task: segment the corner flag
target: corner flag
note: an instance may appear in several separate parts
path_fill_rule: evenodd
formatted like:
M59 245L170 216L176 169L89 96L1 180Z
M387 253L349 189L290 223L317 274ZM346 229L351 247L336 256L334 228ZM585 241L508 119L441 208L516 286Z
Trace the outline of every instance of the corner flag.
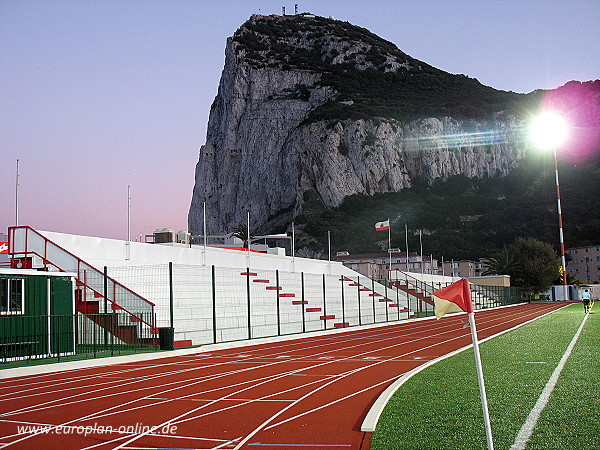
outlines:
M486 395L484 379L480 355L470 288L468 279L462 279L450 285L433 293L435 309L435 314L438 320L445 314L449 312L458 312L463 311L468 313L474 352L483 413L487 444L489 450L494 449Z
M438 290L433 293L435 314L438 320L447 313L456 312L473 312L470 287L468 279L462 279L444 288Z

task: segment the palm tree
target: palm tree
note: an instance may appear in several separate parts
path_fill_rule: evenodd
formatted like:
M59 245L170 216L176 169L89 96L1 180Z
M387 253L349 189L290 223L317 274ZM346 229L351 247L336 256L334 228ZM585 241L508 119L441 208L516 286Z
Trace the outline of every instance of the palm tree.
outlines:
M501 252L496 254L485 261L487 268L483 273L483 275L509 275L513 276L520 270L520 264L515 256L514 252L509 251L509 249L505 247Z
M254 236L248 234L248 228L247 224L240 224L235 228L233 234L232 232L231 237L235 237L243 241L243 247L245 248L249 248L249 241L251 241Z

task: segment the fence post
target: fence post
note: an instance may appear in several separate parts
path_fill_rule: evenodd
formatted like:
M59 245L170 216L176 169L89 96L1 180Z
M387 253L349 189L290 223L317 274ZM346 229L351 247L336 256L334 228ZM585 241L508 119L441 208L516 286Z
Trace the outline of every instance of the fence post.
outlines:
M250 285L250 271L249 267L246 268L247 288L247 319L248 335L248 339L251 339L251 306Z
M93 340L92 338L93 352L94 358L96 358L97 354L97 347L96 334L97 336L96 326L93 326L92 329L92 334ZM60 361L60 354L58 360Z
M276 270L276 293L277 309L277 335L280 336L281 334L280 310L280 293L279 270Z
M304 272L301 272L301 286L302 314L302 332L304 333L306 332L305 313L305 303L304 305L305 297L304 274Z
M107 315L107 311L108 305L107 307L108 299L107 301L108 289L108 271L107 266L104 266L103 286L104 306L104 315L103 319L104 327L104 343L105 351L108 346L108 332Z
M361 276L357 277L357 283L356 281L357 287L357 293L358 305L359 325L362 325L361 303L360 292L360 277Z
M372 297L373 301L372 300L373 308L373 323L377 323L376 320L376 314L375 305L376 307L375 300L375 296ZM371 291L372 295L375 291L374 288L374 279L371 279L372 283L372 287Z
M137 327L138 329L136 334L137 338L136 346L141 350L144 340L142 324L144 320L144 313L140 311L140 320L141 321L137 322Z
M389 305L387 291L387 281L385 285L384 286L385 300L386 322L389 322Z
M170 328L172 329L173 337L174 339L174 327L173 308L174 304L173 283L173 263L169 261L169 312Z
M397 282L396 282L397 284L395 285L396 295L397 313L397 318L398 322L400 320L400 316L399 311L400 311L399 302L399 286Z
M344 277L342 274L340 279L341 281L341 294L342 314L342 323L346 324L345 323L345 306L344 287Z
M323 319L324 325L324 329L327 329L327 311L326 304L327 306L326 291L326 287L325 274L323 274L322 277L323 297L323 305L324 321Z
M110 329L111 347L111 356L114 356L114 336L116 324L116 320L118 320L116 314L115 310L113 308L111 315L110 325L111 331Z
M217 341L217 329L216 306L216 290L215 271L215 267L216 266L212 265L211 270L212 299L212 303L213 335L213 342L216 343Z
M58 322L57 333L57 349L56 347L57 353L57 359L59 363L60 361L60 357L61 351L60 353L61 345L61 320L60 321L61 316L56 316Z
M426 284L425 282L421 282L422 284L422 291L423 301L425 304L425 316L426 318L429 314L428 311L428 307L429 305L427 301L425 301L425 299L427 295Z

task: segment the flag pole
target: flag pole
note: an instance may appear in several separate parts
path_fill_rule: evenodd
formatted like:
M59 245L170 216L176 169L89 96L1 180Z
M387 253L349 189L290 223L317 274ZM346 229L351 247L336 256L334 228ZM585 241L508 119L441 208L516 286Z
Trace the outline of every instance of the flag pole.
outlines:
M207 247L207 243L206 228L207 230L206 223L206 203L207 202L203 201L203 250L204 248L203 254L204 258L203 259L203 265L206 265L206 259L207 261L206 255Z
M472 337L478 379L482 408L483 409L484 421L488 450L494 450L488 407L482 367L478 343L474 314L474 312L469 312L468 314Z
M292 255L292 272L295 272L295 232L294 223L293 221L291 225L292 233L291 251Z
M391 279L392 262L391 243L391 225L388 229L388 243L389 263L389 270L387 279Z
M423 282L424 265L423 254L422 235L422 230L423 229L419 230L420 249L421 267L421 276L422 274L421 281Z
M17 159L16 162L16 179L15 198L15 226L19 226L19 159Z
M329 229L327 233L328 237L328 267L329 273L331 276L331 242L330 233Z
M247 266L249 269L250 265L250 246L251 248L250 241L250 211L248 211L247 214L247 262Z
M408 273L409 269L409 257L408 238L408 233L407 224L405 224L405 230L406 248L406 270Z

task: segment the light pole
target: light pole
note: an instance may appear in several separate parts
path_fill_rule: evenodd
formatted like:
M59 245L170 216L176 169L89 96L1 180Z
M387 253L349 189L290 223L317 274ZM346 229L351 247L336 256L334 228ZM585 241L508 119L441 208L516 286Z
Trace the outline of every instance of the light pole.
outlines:
M557 200L561 261L564 300L568 300L566 263L562 214L559 177L558 170L557 151L557 147L562 144L567 136L567 127L565 122L561 116L554 112L548 111L535 118L531 125L530 131L530 135L535 145L544 150L551 150L552 148L555 166L555 179L557 195Z
M15 226L19 226L19 159L17 159L16 162L16 180L15 199Z

